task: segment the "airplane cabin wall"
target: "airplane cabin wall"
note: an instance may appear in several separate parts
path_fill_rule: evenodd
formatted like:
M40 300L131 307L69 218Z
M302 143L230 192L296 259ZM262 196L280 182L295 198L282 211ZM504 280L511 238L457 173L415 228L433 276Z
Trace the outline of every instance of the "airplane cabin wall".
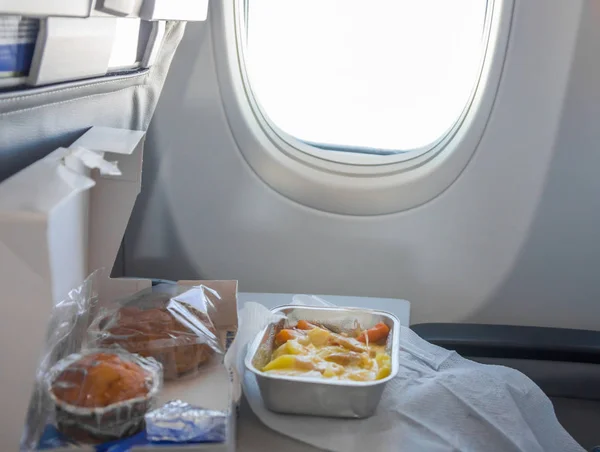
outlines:
M596 0L584 1L577 44L574 52L571 72L560 124L555 141L555 148L543 193L537 204L534 221L510 273L493 295L469 317L475 321L501 323L519 323L521 319L527 319L526 323L600 329L600 178L598 174L600 167L600 2Z
M474 156L455 182L442 194L424 205L391 215L356 217L326 213L290 201L265 184L246 162L230 130L221 97L217 66L210 23L189 24L172 66L148 134L145 156L143 188L123 246L125 275L167 278L237 278L242 291L336 294L406 298L412 302L412 321L475 321L600 329L600 195L600 154L598 150L600 107L600 2L589 0L517 0L503 73L490 120Z

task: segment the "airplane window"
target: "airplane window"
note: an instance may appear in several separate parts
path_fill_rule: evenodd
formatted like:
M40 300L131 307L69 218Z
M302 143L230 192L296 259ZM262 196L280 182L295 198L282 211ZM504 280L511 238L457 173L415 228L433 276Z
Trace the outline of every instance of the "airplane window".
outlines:
M320 149L379 155L390 155L431 148L455 126L466 110L478 81L487 41L485 30L491 1L468 0L247 0L244 5L245 27L245 65L252 94L262 114L274 130L287 141L295 139Z

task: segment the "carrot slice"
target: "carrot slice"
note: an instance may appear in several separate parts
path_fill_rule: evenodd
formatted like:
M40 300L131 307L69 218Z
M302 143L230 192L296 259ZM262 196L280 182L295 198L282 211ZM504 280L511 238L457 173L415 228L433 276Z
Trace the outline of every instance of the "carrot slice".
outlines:
M302 330L310 330L314 328L316 326L310 323L305 320L299 320L296 326L297 329Z
M277 345L281 345L285 343L290 340L294 339L302 335L303 334L299 331L291 329L283 329L276 335L275 340Z
M373 327L361 333L361 334L357 339L361 342L365 343L368 336L369 343L375 343L387 338L388 334L389 336L390 328L384 323L382 322L377 324Z

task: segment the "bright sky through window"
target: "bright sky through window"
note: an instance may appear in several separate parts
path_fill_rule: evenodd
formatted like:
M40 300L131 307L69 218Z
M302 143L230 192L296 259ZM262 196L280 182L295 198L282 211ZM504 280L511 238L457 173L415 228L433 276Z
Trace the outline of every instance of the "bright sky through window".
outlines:
M249 0L247 64L251 87L263 111L271 122L283 131L301 140L328 145L373 148L402 151L428 146L443 136L459 117L465 107L477 81L484 43L483 39L486 0Z

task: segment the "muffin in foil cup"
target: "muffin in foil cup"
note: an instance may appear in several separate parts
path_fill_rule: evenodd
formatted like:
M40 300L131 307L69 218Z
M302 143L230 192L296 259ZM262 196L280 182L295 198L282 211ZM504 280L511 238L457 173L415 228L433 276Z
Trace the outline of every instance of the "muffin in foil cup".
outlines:
M50 369L45 378L45 389L55 408L55 423L59 431L74 440L86 443L98 443L115 440L135 434L144 429L144 415L155 407L156 398L163 384L162 366L155 359L142 357L119 349L107 348L105 349L92 349L70 355L57 363ZM77 377L78 372L85 376L95 366L104 359L110 360L111 364L122 364L125 371L139 378L137 382L145 389L128 397L126 391L132 391L130 386L123 386L123 392L116 395L114 404L104 399L100 406L89 406L95 402L86 392L99 388L102 382L95 384L91 381L84 382L79 388L64 382L66 376ZM115 378L115 370L108 365L105 369L100 369L101 378ZM68 396L77 398L77 402L69 402L65 400Z

